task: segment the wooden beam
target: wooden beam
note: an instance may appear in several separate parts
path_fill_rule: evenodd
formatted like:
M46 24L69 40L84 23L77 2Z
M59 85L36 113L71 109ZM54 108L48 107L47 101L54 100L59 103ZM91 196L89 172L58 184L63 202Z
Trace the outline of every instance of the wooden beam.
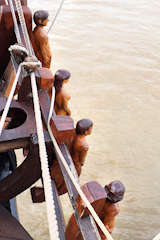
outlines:
M19 240L33 240L33 239L26 231L20 223L10 214L8 210L6 210L1 204L0 207L0 240Z
M54 135L59 145L60 144L70 144L73 140L75 132L74 127L73 119L71 117L67 116L57 116L53 109L53 113L50 122L51 128ZM48 94L46 90L39 90L39 96L42 114L44 121L47 126L48 123L48 118L50 107L50 99Z
M53 198L55 206L55 210L56 216L58 222L59 236L60 240L65 240L65 225L64 216L62 210L61 202L60 201L56 187L55 183L52 179L52 188Z
M62 163L58 156L57 157L58 161L62 171L66 185L68 189L68 193L74 210L75 217L81 232L84 240L101 240L98 230L92 216L90 215L86 217L80 218L77 211L75 201L78 195L77 191L74 186ZM78 184L79 183L78 174L77 176L76 170L73 163L72 159L68 150L67 146L63 144L59 146L64 157Z

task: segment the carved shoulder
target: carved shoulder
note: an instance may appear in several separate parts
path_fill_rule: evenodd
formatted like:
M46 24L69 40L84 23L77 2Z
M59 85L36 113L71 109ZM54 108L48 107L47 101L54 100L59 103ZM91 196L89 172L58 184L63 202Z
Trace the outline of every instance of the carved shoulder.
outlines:
M110 204L106 203L104 207L104 212L111 217L114 217L119 214L120 210L119 204L118 203Z
M86 151L84 152L88 151L89 147L86 141L84 140L86 139L80 139L77 137L74 142L73 144L73 148L79 152Z
M36 41L43 42L48 42L48 37L45 31L40 27L35 27L34 31L33 32L34 36Z

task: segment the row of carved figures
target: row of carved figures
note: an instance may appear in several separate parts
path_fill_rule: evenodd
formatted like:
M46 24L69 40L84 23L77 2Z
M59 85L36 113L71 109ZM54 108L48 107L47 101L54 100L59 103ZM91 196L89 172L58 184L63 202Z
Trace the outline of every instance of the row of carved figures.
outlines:
M36 25L33 31L34 41L36 46L35 51L36 57L42 62L42 66L45 67L50 68L51 62L51 53L48 36L44 29L48 22L48 15L49 17L48 11L41 10L35 12L33 18ZM89 146L86 140L86 136L90 135L92 131L93 126L93 122L89 119L82 119L77 122L75 131L76 135L70 150L71 155L77 171L79 177L80 176L82 167L85 161L85 160ZM71 75L69 71L62 69L55 72L54 78L55 96L54 110L56 115L67 116L65 115L71 116L71 111L68 105L68 103L71 97L65 89L65 85L69 80ZM66 191L66 187L64 190L64 182L60 183L64 180L59 177L61 174L57 173L55 178L55 173L54 171L55 167L55 163L51 168L51 176L57 184L59 193L61 194ZM52 94L51 90L48 91L50 97L51 99ZM56 168L57 170L57 165Z
M122 200L125 192L125 188L122 182L115 180L110 183L104 187L106 194L106 199L98 212L100 218L109 232L112 233L114 226L115 221L115 217L119 214L120 208L118 202ZM91 134L93 126L93 122L88 119L82 119L77 122L76 129L76 135L72 146L70 151L78 176L80 176L83 164L84 165L89 147L86 140L86 136ZM51 63L51 53L47 35L43 29L47 25L48 19L48 11L37 11L34 15L34 21L36 26L33 32L35 41L38 51L35 51L37 57L42 63L43 67L50 67ZM57 115L71 115L71 111L68 106L68 102L70 99L70 95L66 91L64 86L69 80L70 76L70 72L66 70L61 69L56 72L54 77L55 95L55 100L54 109ZM79 240L83 239L80 231L76 222L74 213L70 218L66 228L66 240ZM62 194L66 192L66 187L62 175L60 168L55 163L51 167L51 177L55 180L57 187L59 193ZM99 228L98 229L102 240L105 239L105 236ZM85 207L82 201L78 209L84 209ZM82 191L88 185L86 184L82 187ZM90 182L90 187L94 186L94 182L92 185ZM56 175L55 172L55 168L56 170ZM50 95L51 98L51 92Z
M122 182L115 180L104 187L100 187L105 191L106 196L105 200L97 212L100 218L106 227L109 232L112 233L114 226L115 221L115 217L118 215L120 210L118 202L122 200L125 192L125 188ZM34 43L33 47L37 58L41 61L43 67L50 68L51 62L51 53L48 36L44 29L47 24L49 15L47 11L40 10L42 11L36 11L33 18L36 26L33 31ZM82 119L77 122L75 130L75 136L72 145L69 149L71 156L77 172L78 176L80 176L82 170L82 166L84 165L89 147L85 137L92 133L93 123L90 119ZM60 115L63 116L67 115L71 116L71 111L68 106L68 102L70 99L70 95L66 91L64 86L69 80L70 76L70 72L61 68L60 70L56 71L54 78L55 94L55 101L54 108L56 115ZM50 169L51 178L55 181L57 189L59 194L63 194L67 192L66 186L63 177L62 173L57 160L54 158L53 164ZM83 239L75 219L74 214L70 218L66 228L66 240L78 240ZM78 211L80 216L85 208L85 204L79 199L79 205L77 205ZM41 201L44 201L44 197L43 188L32 188L33 199L36 195L37 190L42 192L42 197ZM98 227L101 239L105 239L104 235ZM5 162L1 160L0 163L0 168L4 168L3 164L7 162L5 159ZM47 90L50 97L52 96L51 90ZM83 189L90 183L87 183L82 187L82 191ZM3 159L4 157L3 153L1 153L0 158ZM1 173L4 171L0 171L0 179L2 178ZM27 149L24 152L25 156L27 153ZM90 184L94 189L94 184Z

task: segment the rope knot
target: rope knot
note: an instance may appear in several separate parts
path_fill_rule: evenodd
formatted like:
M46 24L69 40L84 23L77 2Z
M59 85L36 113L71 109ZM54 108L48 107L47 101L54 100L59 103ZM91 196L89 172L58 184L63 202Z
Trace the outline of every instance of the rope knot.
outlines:
M41 67L41 62L34 56L29 56L29 53L27 49L23 46L16 44L15 44L11 46L10 45L9 50L11 54L14 58L17 64L22 64L22 65L26 71L30 73L34 71L38 68Z
M31 72L37 70L40 66L41 68L41 62L36 58L38 57L32 56L29 56L25 57L23 64L24 67L26 71L27 71Z
M29 54L28 50L23 46L16 44L15 44L11 46L10 45L9 50L11 54L14 58L16 62L18 65L24 61L24 60Z

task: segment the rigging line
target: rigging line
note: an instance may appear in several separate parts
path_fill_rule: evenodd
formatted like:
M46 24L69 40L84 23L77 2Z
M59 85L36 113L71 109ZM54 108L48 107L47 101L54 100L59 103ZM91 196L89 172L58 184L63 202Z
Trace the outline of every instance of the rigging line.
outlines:
M14 0L15 2L18 14L20 23L22 30L24 38L26 44L26 48L28 49L30 55L32 55L33 51L32 53L32 49L29 37L28 32L26 25L26 24L23 12L21 2L18 0Z
M44 188L46 201L47 211L50 235L52 240L58 240L59 238L58 224L57 223L55 208L52 191L51 180L48 166L48 162L46 148L45 144L44 137L42 122L41 116L40 107L38 99L38 93L35 78L35 74L33 73L31 73L31 81L33 94L33 98L35 113L35 115L37 130L38 139L40 148L39 148L41 160L42 177L43 177Z
M159 233L151 240L160 240L160 233Z
M15 32L17 40L20 45L22 45L22 43L19 30L17 20L15 13L14 6L13 5L13 1L11 0L7 0L9 1L10 9L11 7L12 16L15 28Z
M48 35L51 30L60 12L64 2L64 0L62 0L59 7L53 20L52 21L52 22L47 33Z
M85 203L91 214L98 225L102 231L105 235L107 239L108 240L114 240L108 231L99 217L90 203L82 191L79 185L76 181L62 153L56 141L51 129L50 124L51 117L52 115L55 98L55 89L53 86L52 91L52 96L49 113L48 120L48 125L47 123L48 131L49 133L53 143L55 150L59 157L70 178L75 187L81 198Z
M18 68L17 73L12 86L10 93L7 99L7 100L2 116L0 120L0 136L1 136L4 124L8 113L11 102L13 98L13 97L16 87L21 71L22 67L24 66L28 66L29 64L33 65L37 65L37 63L33 62L34 63L29 62L31 63L27 62L24 62L20 64Z
M18 68L18 69L15 80L14 80L10 93L5 106L0 122L0 135L1 135L5 121L6 118L8 113L11 102L12 101L16 86L20 75L21 71L22 64L20 64Z
M44 189L46 201L47 214L49 227L49 231L51 239L52 240L60 240L58 225L53 196L52 191L51 178L50 178L48 162L47 153L45 144L43 128L41 114L37 87L36 83L35 74L33 71L31 74L31 83L32 87L33 99L35 114L37 132L39 144L40 161L41 163L42 175L44 183ZM32 49L26 25L22 8L20 0L15 0L16 5L19 18L23 33L26 41L26 46L31 56L32 54Z
M8 0L5 0L5 4L8 5Z

